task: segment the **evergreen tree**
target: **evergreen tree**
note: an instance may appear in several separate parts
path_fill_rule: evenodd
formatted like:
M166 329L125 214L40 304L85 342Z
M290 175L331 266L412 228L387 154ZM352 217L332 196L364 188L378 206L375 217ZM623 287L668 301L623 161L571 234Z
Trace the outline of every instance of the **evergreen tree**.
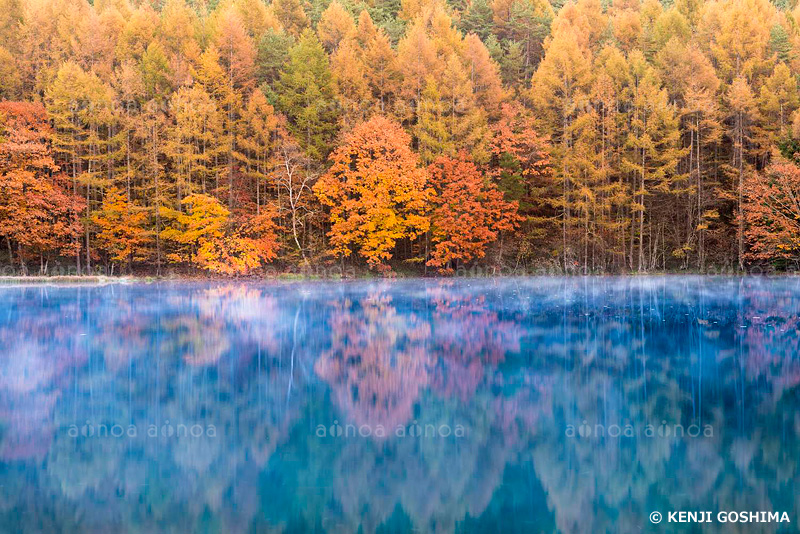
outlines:
M336 103L334 83L330 71L328 58L321 44L311 30L305 30L296 45L291 49L289 62L276 87L278 108L288 117L290 131L300 142L304 149L308 151L312 158L319 159L324 158L330 150L339 120L339 114Z

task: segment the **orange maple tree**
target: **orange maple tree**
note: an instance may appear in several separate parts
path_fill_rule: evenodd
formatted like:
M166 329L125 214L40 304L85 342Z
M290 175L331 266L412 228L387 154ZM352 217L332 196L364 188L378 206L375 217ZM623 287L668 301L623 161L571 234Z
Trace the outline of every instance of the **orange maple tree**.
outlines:
M19 102L1 102L0 107L0 116L4 117L4 126L0 144L0 235L5 237L10 257L14 257L14 248L23 274L27 272L26 260L37 256L41 259L48 252L54 251L66 255L74 253L81 227L77 214L82 208L81 199L67 193L62 186L62 177L52 155L48 141L51 132L47 120L47 114L42 104ZM43 263L40 270L46 270Z
M207 271L225 275L247 274L265 262L274 259L277 253L278 243L275 235L274 210L266 209L260 214L235 227L232 223L230 211L213 196L205 194L193 194L185 198L182 203L186 211L166 210L165 215L172 222L161 234L162 238L175 244L177 250L167 257L174 263L188 263Z
M514 230L521 218L517 215L518 203L503 200L503 195L479 170L463 151L458 158L440 157L428 168L432 184L436 191L435 206L431 215L432 238L434 245L428 265L439 269L444 272L452 272L452 265L484 257L488 244L496 240L500 232Z
M796 260L800 257L800 174L800 167L778 156L763 173L752 173L746 180L744 186L744 216L747 224L746 235L750 249L747 255L750 259L761 260L777 259Z
M411 140L400 125L382 116L376 116L356 127L330 156L331 168L314 186L314 190L321 203L329 208L331 228L329 234L334 253L346 257L356 250L372 269L388 270L386 262L392 258L392 252L398 240L415 238L427 231L430 226L425 207L433 192L427 186L427 176L410 146Z
M142 261L148 257L147 247L150 240L150 233L146 230L147 218L146 210L134 202L129 201L125 192L117 188L113 187L108 189L102 208L92 216L92 220L99 230L97 236L98 245L108 254L113 262L125 262L130 272L133 261Z

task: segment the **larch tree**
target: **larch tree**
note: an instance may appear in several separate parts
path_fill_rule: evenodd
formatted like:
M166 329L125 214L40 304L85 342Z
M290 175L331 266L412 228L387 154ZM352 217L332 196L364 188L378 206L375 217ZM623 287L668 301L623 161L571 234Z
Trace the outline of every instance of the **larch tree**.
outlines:
M768 0L717 0L704 5L703 16L699 24L698 32L702 47L706 47L717 68L719 76L727 83L731 83L738 77L742 76L749 79L757 78L769 72L772 61L769 43L772 23L775 19L775 12Z
M112 89L114 93L114 122L116 126L116 134L112 137L110 145L112 149L115 184L124 188L129 203L134 198L136 185L136 172L139 154L136 146L134 134L140 106L144 99L144 85L140 69L130 60L117 67L112 78Z
M17 64L20 71L23 89L41 96L45 92L47 87L55 78L63 63L69 60L74 61L70 38L78 33L75 25L86 12L87 5L79 0L34 0L23 3L21 17L14 37L16 41L6 41L5 46L13 44L17 54Z
M333 80L336 86L339 102L342 107L342 115L343 125L347 128L351 128L356 124L364 121L375 108L372 104L372 94L365 73L365 68L361 51L353 39L347 39L341 42L331 57L331 69L333 73Z
M96 188L102 185L105 176L101 167L105 160L103 145L107 142L102 136L102 126L111 120L111 90L95 76L82 70L77 64L70 62L64 64L59 70L56 78L45 96L48 111L55 127L53 142L56 153L66 164L72 183L72 194L77 195L82 185L85 200L84 235L85 268L90 269L91 263L90 223L92 206L95 201ZM81 256L76 254L76 269L81 272Z
M696 250L698 270L704 271L706 261L706 239L712 224L719 219L719 207L711 194L718 185L710 172L718 166L715 157L723 132L719 93L720 81L711 62L697 46L685 44L673 37L664 46L657 56L659 71L671 98L678 105L684 131L685 145L689 153L685 163L687 169L694 199L686 203L687 213L686 237L682 245L672 253L687 265L692 251Z
M255 183L256 197L255 195L256 215L261 215L262 207L267 201L267 190L270 184L269 174L275 149L277 132L279 119L276 115L273 107L269 104L265 95L261 90L257 89L251 94L243 113L243 120L245 127L244 137L239 141L245 156L246 175Z
M759 102L761 114L767 129L771 134L773 142L780 140L786 135L789 124L789 119L800 106L800 98L798 94L797 80L785 63L778 63L771 74L764 82L760 89Z
M172 89L171 84L172 77L168 59L163 48L158 41L152 41L148 45L141 58L139 65L141 71L145 94L145 98L149 100L154 100L163 101L165 95L170 94Z
M433 42L428 36L423 23L417 22L411 26L403 39L398 45L398 63L400 67L402 82L400 91L406 108L397 110L399 116L410 119L423 101L423 93L428 86L428 79L439 79L444 69L443 61L438 55Z
M243 159L238 143L243 127L241 118L244 104L244 96L253 89L255 82L255 67L256 49L243 24L242 19L237 10L230 8L222 13L218 25L215 43L220 53L220 62L224 70L227 85L224 98L220 103L220 107L225 110L225 119L224 129L227 137L226 146L228 189L228 208L234 210L237 194L235 183L238 173L237 162Z
M12 100L19 96L22 89L22 82L17 62L13 54L6 48L0 45L0 98L7 100Z
M737 256L739 269L744 271L745 251L745 223L743 211L744 195L744 184L747 173L751 170L750 162L747 157L753 142L754 134L754 125L758 119L758 110L756 100L750 85L745 78L740 76L735 79L730 87L726 96L726 101L728 112L728 129L727 133L732 142L732 157L731 162L727 170L732 179L733 198L735 199L735 216L737 231Z
M485 162L488 158L488 130L486 113L478 106L469 75L461 59L453 52L447 60L439 78L429 77L426 82L426 88L417 104L417 121L415 132L421 157L425 163L429 163L441 155L455 155L459 147L468 150L476 160Z
M125 18L125 25L121 31L116 44L116 55L122 60L128 59L139 62L148 47L156 39L159 23L158 15L149 3L144 3L130 11Z
M235 0L233 4L238 13L242 23L248 34L252 38L256 39L265 32L270 29L279 29L280 23L270 11L264 0Z
M160 276L164 258L164 249L162 241L162 231L164 226L163 215L165 211L170 209L173 202L173 188L166 178L166 163L164 155L166 146L165 141L167 137L167 117L158 102L153 99L144 104L143 110L139 115L134 132L134 140L140 147L138 168L142 174L141 183L142 194L146 200L144 206L148 209L149 219L148 229L153 233L155 244L155 253L156 273Z
M219 169L214 163L220 158L220 148L219 139L223 137L223 118L217 105L208 93L199 84L190 88L184 87L174 93L170 102L172 112L165 145L165 153L170 160L174 179L177 204L180 205L184 197L195 192L207 192Z
M425 163L431 163L438 155L454 153L455 144L452 138L453 132L448 123L448 115L439 82L431 77L426 81L426 85L417 103L416 116L416 123L413 129L420 158Z
M229 210L234 206L235 194L236 165L240 155L237 149L237 134L241 126L241 113L243 102L243 97L231 83L230 73L226 71L222 64L219 50L215 46L211 46L202 55L195 71L195 75L200 86L212 99L219 112L220 125L214 140L216 147L214 151L214 167L215 190L218 195L226 194ZM226 184L220 183L222 178Z
M626 257L628 238L627 231L630 227L631 190L620 167L621 154L624 149L627 127L624 107L627 103L626 89L630 84L630 72L627 60L618 48L608 45L599 52L595 59L596 75L589 94L590 111L596 115L590 119L596 127L596 134L594 138L594 150L597 156L593 163L596 173L593 189L596 195L595 205L597 209L592 224L594 231L591 254L593 269L621 269L628 264ZM584 249L584 269L588 262L588 250Z
M270 7L274 15L286 31L295 36L300 36L304 29L308 28L309 22L308 18L303 8L303 3L299 0L274 0Z
M500 115L500 108L506 97L506 92L503 87L498 66L491 57L486 47L477 35L471 34L465 38L465 49L464 53L469 77L475 98L490 119L498 119Z
M442 99L450 135L457 146L470 152L475 161L484 162L488 161L488 135L487 114L478 104L469 72L460 58L454 52L447 60L441 79Z
M197 16L185 0L166 0L161 11L159 30L159 37L168 55L174 58L175 63L179 60L195 37L195 27L197 23Z
M586 274L595 269L597 262L596 258L598 249L606 246L602 241L603 214L608 208L604 205L605 197L602 190L602 150L598 150L602 143L599 111L586 102L570 125L568 130L572 143L570 150L572 193L567 207L571 214L570 225L567 229L570 241L574 247L577 265L582 267L582 272Z
M354 36L356 29L356 25L352 17L337 0L333 0L322 14L320 21L316 28L321 42L327 51L332 52L336 50L341 42L346 39Z
M402 77L400 71L397 58L388 35L384 29L375 26L367 11L362 11L358 23L356 39L362 50L362 60L364 71L364 75L371 90L373 99L378 103L378 110L382 115L387 113L395 95L398 93Z
M631 80L629 89L631 108L629 112L629 129L626 141L627 150L621 162L622 169L630 174L633 180L634 203L632 208L637 222L632 226L638 245L637 262L631 261L631 265L635 264L640 272L655 267L658 257L658 244L663 227L646 232L645 223L649 209L653 205L649 200L656 193L665 194L680 194L685 184L685 176L678 172L678 164L686 151L679 145L680 135L679 124L676 109L669 102L667 92L663 89L654 69L647 64L643 54L637 51L629 57ZM645 246L645 238L649 238L647 252ZM632 240L631 257L634 257Z
M543 133L552 139L552 153L556 175L562 186L562 192L559 208L562 221L562 257L564 268L568 270L574 262L572 258L574 252L568 239L572 214L570 208L574 186L572 182L573 164L571 126L578 114L579 104L589 90L591 79L591 60L588 50L581 48L577 37L571 27L565 25L559 32L552 35L552 39L547 46L546 54L532 80L532 85L530 94L543 126Z

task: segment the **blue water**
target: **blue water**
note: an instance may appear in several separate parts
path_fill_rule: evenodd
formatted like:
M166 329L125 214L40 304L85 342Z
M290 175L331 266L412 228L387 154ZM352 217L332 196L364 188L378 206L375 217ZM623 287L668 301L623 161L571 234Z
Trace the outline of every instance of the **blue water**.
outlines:
M0 532L93 533L290 533L517 532L523 533L678 532L792 532L797 527L800 489L800 279L639 277L323 283L175 283L62 287L0 287ZM677 511L786 511L792 523L754 524L666 525L666 512ZM652 525L649 513L665 513L665 523Z

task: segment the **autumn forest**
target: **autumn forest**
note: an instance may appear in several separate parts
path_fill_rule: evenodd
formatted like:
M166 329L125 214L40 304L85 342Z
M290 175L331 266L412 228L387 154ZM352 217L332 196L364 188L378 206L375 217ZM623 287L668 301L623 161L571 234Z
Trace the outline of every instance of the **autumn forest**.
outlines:
M664 271L713 272L748 269L793 270L800 265L800 7L790 0L331 0L0 0L0 261L19 275L70 273L252 275L329 267L367 273L451 274L475 268L488 272L616 273Z

